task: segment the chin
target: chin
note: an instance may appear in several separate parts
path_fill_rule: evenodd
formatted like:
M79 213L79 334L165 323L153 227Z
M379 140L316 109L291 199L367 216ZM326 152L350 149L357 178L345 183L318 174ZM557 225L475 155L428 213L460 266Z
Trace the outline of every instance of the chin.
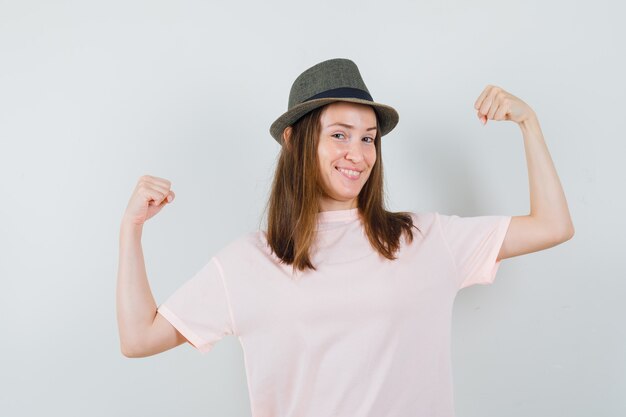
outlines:
M336 200L341 200L345 201L350 200L357 198L360 193L360 191L355 193L337 192L333 193L333 198L338 199Z

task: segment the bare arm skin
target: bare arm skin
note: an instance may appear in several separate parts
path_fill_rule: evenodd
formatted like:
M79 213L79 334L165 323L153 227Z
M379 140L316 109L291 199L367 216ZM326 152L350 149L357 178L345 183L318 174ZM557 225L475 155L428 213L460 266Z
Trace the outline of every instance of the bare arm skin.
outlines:
M546 249L555 246L572 238L574 234L574 228L563 189L546 145L536 114L525 102L498 86L488 85L479 96L474 105L479 119L486 125L487 120L510 121L517 123L522 132L526 156L530 189L530 214L512 217L497 259L499 260Z
M121 351L124 356L134 358L150 356L171 349L187 341L164 317L157 313L157 306L151 291L147 277L141 241L143 225L146 220L159 212L161 208L173 200L174 194L169 189L169 181L155 177L143 176L139 181L120 226L119 261L116 294L117 318Z
M530 214L525 216L513 216L497 259L502 259L542 250L558 245L572 238L574 234L574 228L569 211L567 201L556 170L543 137L537 117L533 114L530 118L520 124L524 140L529 180L530 200Z

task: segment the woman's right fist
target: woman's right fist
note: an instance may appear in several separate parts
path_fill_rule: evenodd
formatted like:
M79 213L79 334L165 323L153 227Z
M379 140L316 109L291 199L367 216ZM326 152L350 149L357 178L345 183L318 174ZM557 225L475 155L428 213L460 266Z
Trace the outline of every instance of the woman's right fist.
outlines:
M175 196L174 192L170 190L171 182L165 179L148 175L142 175L139 179L131 196L127 207L124 214L124 220L136 225L142 225L149 219L158 213L167 203L171 203Z

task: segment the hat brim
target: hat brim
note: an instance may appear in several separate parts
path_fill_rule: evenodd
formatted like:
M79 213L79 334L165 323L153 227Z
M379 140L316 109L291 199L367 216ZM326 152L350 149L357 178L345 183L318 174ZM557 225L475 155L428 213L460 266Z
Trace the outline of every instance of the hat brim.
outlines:
M294 123L300 118L309 112L317 108L336 101L344 101L369 105L373 107L377 115L377 119L380 126L380 133L381 137L390 132L397 124L399 120L399 114L393 107L379 103L363 99L353 98L334 98L330 97L317 99L305 102L295 106L280 116L270 127L270 132L273 138L282 146L282 135L285 128Z

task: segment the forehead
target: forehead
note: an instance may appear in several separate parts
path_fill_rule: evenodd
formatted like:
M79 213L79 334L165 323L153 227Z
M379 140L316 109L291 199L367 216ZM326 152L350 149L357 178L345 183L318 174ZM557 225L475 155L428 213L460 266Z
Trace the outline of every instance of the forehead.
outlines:
M341 101L337 101L330 104L325 107L321 115L322 126L325 127L330 124L337 122L347 122L354 125L366 124L374 126L376 125L376 115L374 110L371 106L364 104Z

